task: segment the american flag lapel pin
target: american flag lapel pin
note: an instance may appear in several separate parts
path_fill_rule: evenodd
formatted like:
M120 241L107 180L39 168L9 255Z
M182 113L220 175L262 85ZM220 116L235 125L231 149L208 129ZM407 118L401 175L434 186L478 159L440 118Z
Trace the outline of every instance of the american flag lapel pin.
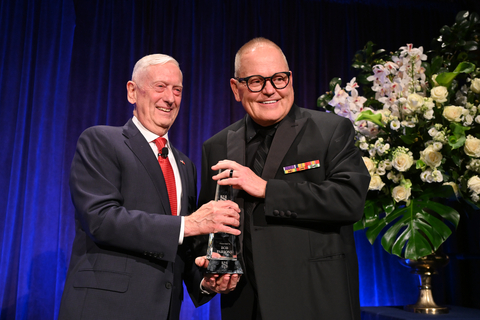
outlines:
M179 161L184 165L185 165L185 162L182 160Z

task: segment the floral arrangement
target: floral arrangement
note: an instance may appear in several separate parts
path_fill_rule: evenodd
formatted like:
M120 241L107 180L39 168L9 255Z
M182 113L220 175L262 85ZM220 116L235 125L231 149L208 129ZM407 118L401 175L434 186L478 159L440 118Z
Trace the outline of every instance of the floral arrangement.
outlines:
M460 12L453 27L442 27L442 36L433 40L437 49L425 54L422 47L415 47L411 44L400 47L398 51L389 54L384 50L374 51L371 41L355 55L353 67L361 72L342 88L340 78L334 78L330 84L330 91L318 98L318 106L351 120L357 134L356 144L365 154L363 158L371 177L363 219L355 225L356 229L367 229L366 236L372 244L383 230L382 244L387 252L409 259L416 259L435 252L458 224L461 215L446 201L461 201L463 208L471 207L477 209L480 204L480 71L476 66L480 64L478 53L479 16L475 13Z

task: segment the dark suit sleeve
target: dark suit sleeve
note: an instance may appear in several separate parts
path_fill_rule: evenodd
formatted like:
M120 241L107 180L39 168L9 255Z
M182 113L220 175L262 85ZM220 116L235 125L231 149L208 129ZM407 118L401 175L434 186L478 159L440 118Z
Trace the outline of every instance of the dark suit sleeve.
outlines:
M266 191L265 208L265 215L283 223L306 222L320 222L350 224L361 219L365 198L370 179L369 174L365 167L359 150L354 144L354 130L350 122L346 119L330 115L325 115L329 117L318 117L309 120L304 133L299 138L294 146L294 151L288 153L284 161L285 165L295 164L313 160L320 160L321 168L286 174L280 169L275 178L268 180Z
M76 217L85 233L99 245L115 247L130 251L146 254L158 259L175 262L178 245L180 226L180 217L165 215L159 200L158 194L145 167L125 144L120 128L98 126L87 129L80 137L72 164L70 176L70 186L73 202L76 209Z

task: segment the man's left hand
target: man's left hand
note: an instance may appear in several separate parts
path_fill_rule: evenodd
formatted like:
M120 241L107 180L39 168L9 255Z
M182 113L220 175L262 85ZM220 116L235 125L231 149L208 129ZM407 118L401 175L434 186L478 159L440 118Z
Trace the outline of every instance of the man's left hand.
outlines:
M231 185L233 188L243 190L252 196L259 198L265 198L265 193L267 182L257 175L249 168L241 165L234 161L228 160L223 160L212 166L212 170L217 170L222 169L222 172L213 176L213 180L216 180L219 185Z
M211 293L221 293L225 294L230 292L234 290L240 278L240 274L206 274L203 279L201 285L203 289ZM208 268L208 260L204 257L196 257L195 262L199 267Z

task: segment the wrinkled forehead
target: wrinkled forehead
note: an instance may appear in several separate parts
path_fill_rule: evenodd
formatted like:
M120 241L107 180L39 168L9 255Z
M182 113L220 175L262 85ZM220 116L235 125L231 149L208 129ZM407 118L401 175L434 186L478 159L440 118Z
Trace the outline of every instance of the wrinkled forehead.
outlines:
M182 85L183 75L179 67L176 63L172 62L168 62L164 63L154 64L149 65L137 70L136 75L134 81L141 83L146 83L153 82L162 81L173 82L170 84L177 85Z

